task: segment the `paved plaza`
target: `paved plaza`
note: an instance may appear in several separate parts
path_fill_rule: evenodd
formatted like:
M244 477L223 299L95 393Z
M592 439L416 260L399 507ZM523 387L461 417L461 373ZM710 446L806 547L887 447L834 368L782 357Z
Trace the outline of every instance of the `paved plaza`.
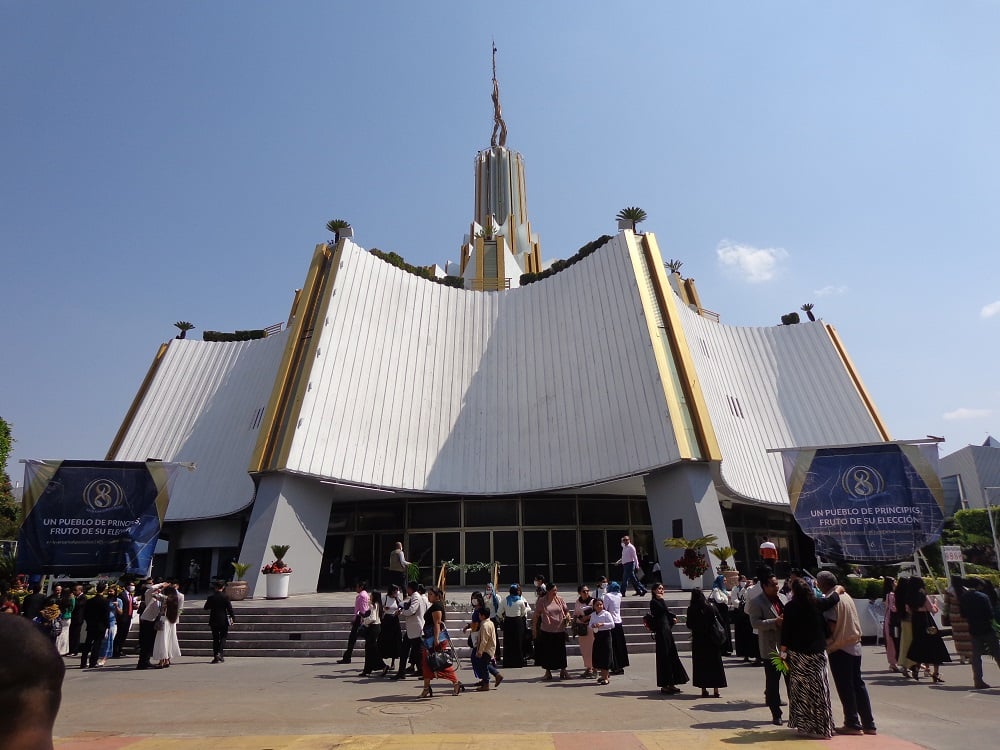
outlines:
M343 666L332 659L233 658L214 666L207 659L182 657L168 670L135 671L133 658L113 660L103 669L82 671L69 658L62 705L55 729L58 750L108 749L153 750L233 749L266 750L329 748L463 748L501 746L508 750L587 748L629 750L690 747L719 748L743 745L788 750L817 744L771 724L763 699L763 670L727 659L728 687L719 699L703 698L688 684L679 696L660 696L655 686L655 663L653 654L635 655L627 674L602 687L587 679L541 682L541 669L507 670L501 689L452 696L444 681L436 681L433 699L419 700L420 680L395 681L359 677L364 658ZM922 747L944 750L996 746L1000 690L970 692L971 669L957 663L942 667L943 684L914 683L887 670L883 647L867 646L863 663L879 729L878 737L835 737L828 745L840 748L866 747L887 750ZM985 670L987 682L1000 686L1000 672L990 663ZM464 662L459 677L469 684L474 677ZM569 660L575 676L583 670L579 659ZM834 695L834 717L841 724L840 704ZM690 673L690 657L683 659Z

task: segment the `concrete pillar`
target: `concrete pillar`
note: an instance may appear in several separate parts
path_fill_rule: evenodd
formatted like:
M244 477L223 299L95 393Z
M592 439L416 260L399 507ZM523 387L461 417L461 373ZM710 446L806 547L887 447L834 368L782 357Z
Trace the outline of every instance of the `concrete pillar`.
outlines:
M661 545L664 540L673 536L674 521L679 519L683 524L683 536L689 539L710 534L717 535L716 546L729 546L729 539L712 479L709 463L693 462L676 465L648 475L644 480L655 540ZM682 551L660 548L662 578L666 586L689 589L695 586L710 587L715 575L715 559L704 549L710 566L700 581L692 581L672 564L682 555Z
M289 594L316 593L332 502L332 489L315 479L276 473L263 476L260 480L250 520L238 560L252 564L246 576L250 595L262 599L265 595L265 582L260 568L274 559L270 547L275 544L287 544L291 547L284 559L287 565L293 569L289 585Z

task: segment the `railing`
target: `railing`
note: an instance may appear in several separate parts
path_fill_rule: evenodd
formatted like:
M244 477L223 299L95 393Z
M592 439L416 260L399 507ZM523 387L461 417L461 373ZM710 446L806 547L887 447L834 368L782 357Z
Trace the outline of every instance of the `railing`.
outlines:
M502 279L472 279L471 287L473 290L486 291L497 291L510 288L510 277Z
M276 334L282 331L284 326L284 322L280 322L269 326L264 329L265 337Z

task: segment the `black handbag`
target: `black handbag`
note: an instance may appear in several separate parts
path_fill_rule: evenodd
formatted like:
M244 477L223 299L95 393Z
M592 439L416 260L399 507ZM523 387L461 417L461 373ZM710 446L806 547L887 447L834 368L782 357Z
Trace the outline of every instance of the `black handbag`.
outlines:
M455 660L450 651L432 651L427 656L428 665L432 672L438 672L443 671L454 665Z

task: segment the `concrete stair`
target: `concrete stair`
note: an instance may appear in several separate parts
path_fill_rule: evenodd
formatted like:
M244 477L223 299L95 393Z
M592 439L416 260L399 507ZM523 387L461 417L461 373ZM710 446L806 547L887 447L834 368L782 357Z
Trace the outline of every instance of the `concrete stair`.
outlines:
M341 658L346 647L353 615L352 606L270 606L247 601L236 608L236 623L230 628L226 651L228 657L258 657ZM178 625L178 637L184 656L212 657L212 646L207 611L192 607L185 610ZM626 597L622 604L622 619L630 653L653 653L656 645L642 623L642 615L648 612L649 595L642 597ZM690 651L690 635L683 623L688 600L685 595L667 595L668 604L679 620L673 634L680 652ZM449 610L448 617L456 650L461 658L468 659L470 650L461 631L469 616L465 610ZM126 645L130 655L137 652L137 629L133 628ZM566 648L568 656L579 656L579 645L571 637ZM359 638L353 660L363 659L364 642Z

